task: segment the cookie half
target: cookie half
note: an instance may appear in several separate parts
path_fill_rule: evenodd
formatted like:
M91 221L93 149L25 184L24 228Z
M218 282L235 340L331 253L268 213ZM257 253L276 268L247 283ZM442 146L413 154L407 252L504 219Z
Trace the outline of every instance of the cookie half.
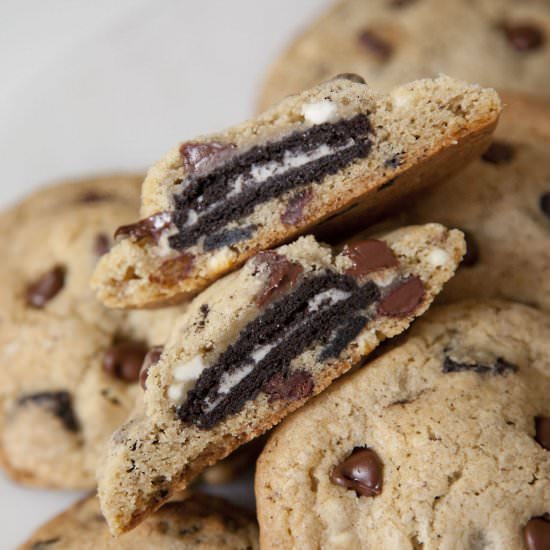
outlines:
M314 21L288 47L270 69L260 94L259 105L262 110L291 93L299 92L340 73L359 73L374 87L383 91L418 78L433 77L441 72L486 86L540 95L550 96L550 78L546 69L550 64L550 4L545 0L531 0L524 2L513 0L360 0L340 0Z
M402 342L365 367L336 383L325 393L287 420L272 436L258 462L256 486L262 549L370 548L385 549L495 548L506 550L547 548L550 543L550 354L550 318L546 314L519 304L493 302L457 304L433 309L410 330Z
M273 251L259 253L240 270L216 282L192 302L168 342L162 357L147 373L144 409L114 434L99 473L99 492L102 508L113 533L121 533L135 526L168 498L173 491L182 489L206 467L227 455L237 447L264 432L329 385L332 380L358 363L384 340L403 332L417 316L423 313L457 267L465 248L462 233L434 224L405 228L376 239L355 242L338 252L308 236Z
M396 89L389 95L379 95L354 77L340 77L285 100L255 119L222 132L181 144L151 169L143 185L142 221L118 229L118 243L99 263L93 279L93 285L100 299L110 307L139 307L168 302L197 292L221 275L237 267L255 253L286 241L323 221L325 233L343 220L364 225L402 197L442 179L461 168L485 149L500 112L500 102L495 92L442 76L432 80L418 81ZM327 218L346 213L331 222Z
M21 483L50 487L89 489L95 487L95 469L106 440L127 417L141 393L138 378L143 359L151 346L164 343L173 319L180 314L183 308L131 313L109 310L99 303L89 288L89 278L99 258L108 251L112 243L111 237L116 227L135 218L139 205L140 176L114 175L61 184L39 191L0 216L0 226L4 231L0 277L0 366L2 370L0 389L0 462L10 476Z
M410 205L402 217L400 223L422 223L434 221L463 230L467 237L468 251L456 275L445 288L440 300L455 301L466 298L503 298L521 302L550 311L550 185L550 102L514 94L505 94L504 99L506 106L489 149L463 172L439 186Z
M19 550L138 550L142 549L215 550L255 550L259 548L257 524L246 514L222 499L199 494L194 494L186 499L169 502L144 522L134 531L116 539L111 536L106 523L101 514L99 503L95 496L82 500L38 529L27 542L21 546Z

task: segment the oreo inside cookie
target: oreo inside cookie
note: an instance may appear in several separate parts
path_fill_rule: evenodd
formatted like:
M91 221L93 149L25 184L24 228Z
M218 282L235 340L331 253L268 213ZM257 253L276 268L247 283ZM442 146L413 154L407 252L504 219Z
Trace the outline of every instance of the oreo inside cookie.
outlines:
M251 214L256 206L295 189L299 190L312 183L321 183L326 176L336 173L358 159L367 157L372 146L369 136L371 129L368 117L362 113L350 119L320 124L291 134L280 140L253 147L246 151L238 153L230 151L216 161L209 162L206 168L191 172L181 183L181 190L174 195L175 211L172 218L178 232L169 237L169 243L172 249L182 250L197 244L203 235L221 235L226 237L209 237L205 245L210 249L225 246L228 237L233 245L237 240L250 238L248 231L240 234L221 231L229 224Z
M254 398L260 391L300 399L313 391L313 383L302 375L298 379L290 368L291 361L308 349L319 344L323 347L318 360L338 357L342 350L353 340L368 321L367 309L381 299L381 291L371 280L361 284L352 276L328 271L311 276L301 277L288 292L270 302L261 314L244 328L235 342L222 353L214 364L203 371L182 405L178 407L177 413L182 421L194 424L202 428L212 428L227 417L240 411L246 402ZM285 381L292 381L302 389L297 393L283 386Z

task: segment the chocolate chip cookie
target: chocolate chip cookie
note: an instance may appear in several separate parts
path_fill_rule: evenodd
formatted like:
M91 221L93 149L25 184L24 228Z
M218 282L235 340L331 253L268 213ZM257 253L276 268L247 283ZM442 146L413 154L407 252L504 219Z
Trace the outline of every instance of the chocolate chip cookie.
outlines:
M0 389L0 461L10 475L19 482L50 487L71 488L91 488L95 486L95 471L99 454L109 436L126 418L141 392L138 382L139 372L150 345L162 344L175 317L181 310L124 313L105 309L89 289L89 278L99 258L109 250L115 228L133 219L138 211L140 177L120 175L57 185L36 193L1 216L3 265L0 271L0 363L2 370Z
M376 239L354 241L338 252L308 236L273 251L262 252L249 260L241 270L221 279L197 297L189 306L168 341L160 360L149 368L145 382L144 410L136 410L130 421L114 434L99 472L99 493L103 511L113 533L121 533L135 526L177 490L181 490L208 465L218 461L240 445L259 435L310 399L377 347L382 340L395 336L407 328L414 318L423 313L455 270L465 249L462 233L434 224L401 229Z
M93 496L79 502L38 529L27 542L21 546L19 550L138 550L142 549L215 550L258 550L258 533L256 524L248 515L221 499L199 494L193 494L185 500L177 500L166 504L134 531L116 539L112 537L102 516L97 498Z
M415 82L396 89L389 95L378 95L354 76L338 78L283 101L257 118L217 134L182 143L150 170L143 187L142 221L121 227L117 232L118 243L100 260L92 283L100 299L109 307L139 307L171 301L197 292L224 273L237 267L255 253L286 241L325 220L325 231L344 220L349 224L359 220L362 225L398 198L441 179L462 167L470 158L479 156L485 149L500 112L500 101L495 92L445 77ZM326 219L344 213L331 222Z
M453 301L468 298L499 297L523 302L550 311L550 194L550 102L517 95L507 94L504 99L506 106L496 131L494 140L487 152L457 176L434 189L412 205L401 219L401 223L422 223L436 221L451 227L457 227L466 232L468 251L456 276L449 282L441 296L442 300Z
M460 549L539 550L550 546L550 354L550 317L546 313L518 304L503 302L477 303L470 302L435 308L415 324L401 343L338 383L287 420L273 435L258 462L256 486L262 549L340 549L361 548L392 549Z
M361 74L370 86L388 91L395 86L418 78L433 77L441 72L486 86L550 96L550 78L547 69L550 64L550 4L545 0L477 0L473 2L469 0L340 0L308 27L285 51L270 70L262 89L259 103L262 110L291 93L296 93L338 74L351 72Z

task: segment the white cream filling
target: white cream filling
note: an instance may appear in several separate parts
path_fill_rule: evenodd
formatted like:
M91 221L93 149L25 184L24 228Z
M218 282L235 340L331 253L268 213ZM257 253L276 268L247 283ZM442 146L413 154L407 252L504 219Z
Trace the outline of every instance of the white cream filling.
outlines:
M223 395L227 395L231 390L234 387L246 377L253 370L255 365L249 363L231 372L225 372L221 378L218 393Z
M171 384L168 389L168 396L171 401L178 404L183 402L187 394L194 386L199 376L207 366L199 354L188 361L176 363L172 373L175 383Z
M338 302L346 299L350 297L352 293L337 289L329 289L315 296L309 300L308 305L308 311L315 312L319 310L321 306L326 307L331 306ZM322 303L328 300L327 305Z
M446 265L449 261L449 256L448 252L443 249L439 248L433 248L428 255L428 261L432 266L436 267L440 267Z

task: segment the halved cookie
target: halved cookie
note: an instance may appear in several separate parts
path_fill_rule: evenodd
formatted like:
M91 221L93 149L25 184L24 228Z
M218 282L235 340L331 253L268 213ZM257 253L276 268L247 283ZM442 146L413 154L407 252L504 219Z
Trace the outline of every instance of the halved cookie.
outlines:
M417 81L395 89L389 96L376 93L355 76L346 75L286 99L257 118L222 132L180 144L151 169L143 185L142 221L118 229L118 243L99 263L92 283L100 299L110 307L142 307L169 302L195 293L261 250L280 244L324 221L324 234L337 225L371 221L402 197L443 179L485 151L501 110L500 101L495 92L446 77Z
M99 474L99 493L104 513L114 534L133 528L177 490L183 489L195 476L245 442L261 434L329 385L334 379L358 363L384 340L403 332L417 316L423 313L456 269L465 249L462 233L436 224L404 228L376 239L353 242L339 252L316 242L313 237L304 237L291 244L254 256L241 270L218 281L189 304L158 362L150 366L145 383L144 409L114 434Z

